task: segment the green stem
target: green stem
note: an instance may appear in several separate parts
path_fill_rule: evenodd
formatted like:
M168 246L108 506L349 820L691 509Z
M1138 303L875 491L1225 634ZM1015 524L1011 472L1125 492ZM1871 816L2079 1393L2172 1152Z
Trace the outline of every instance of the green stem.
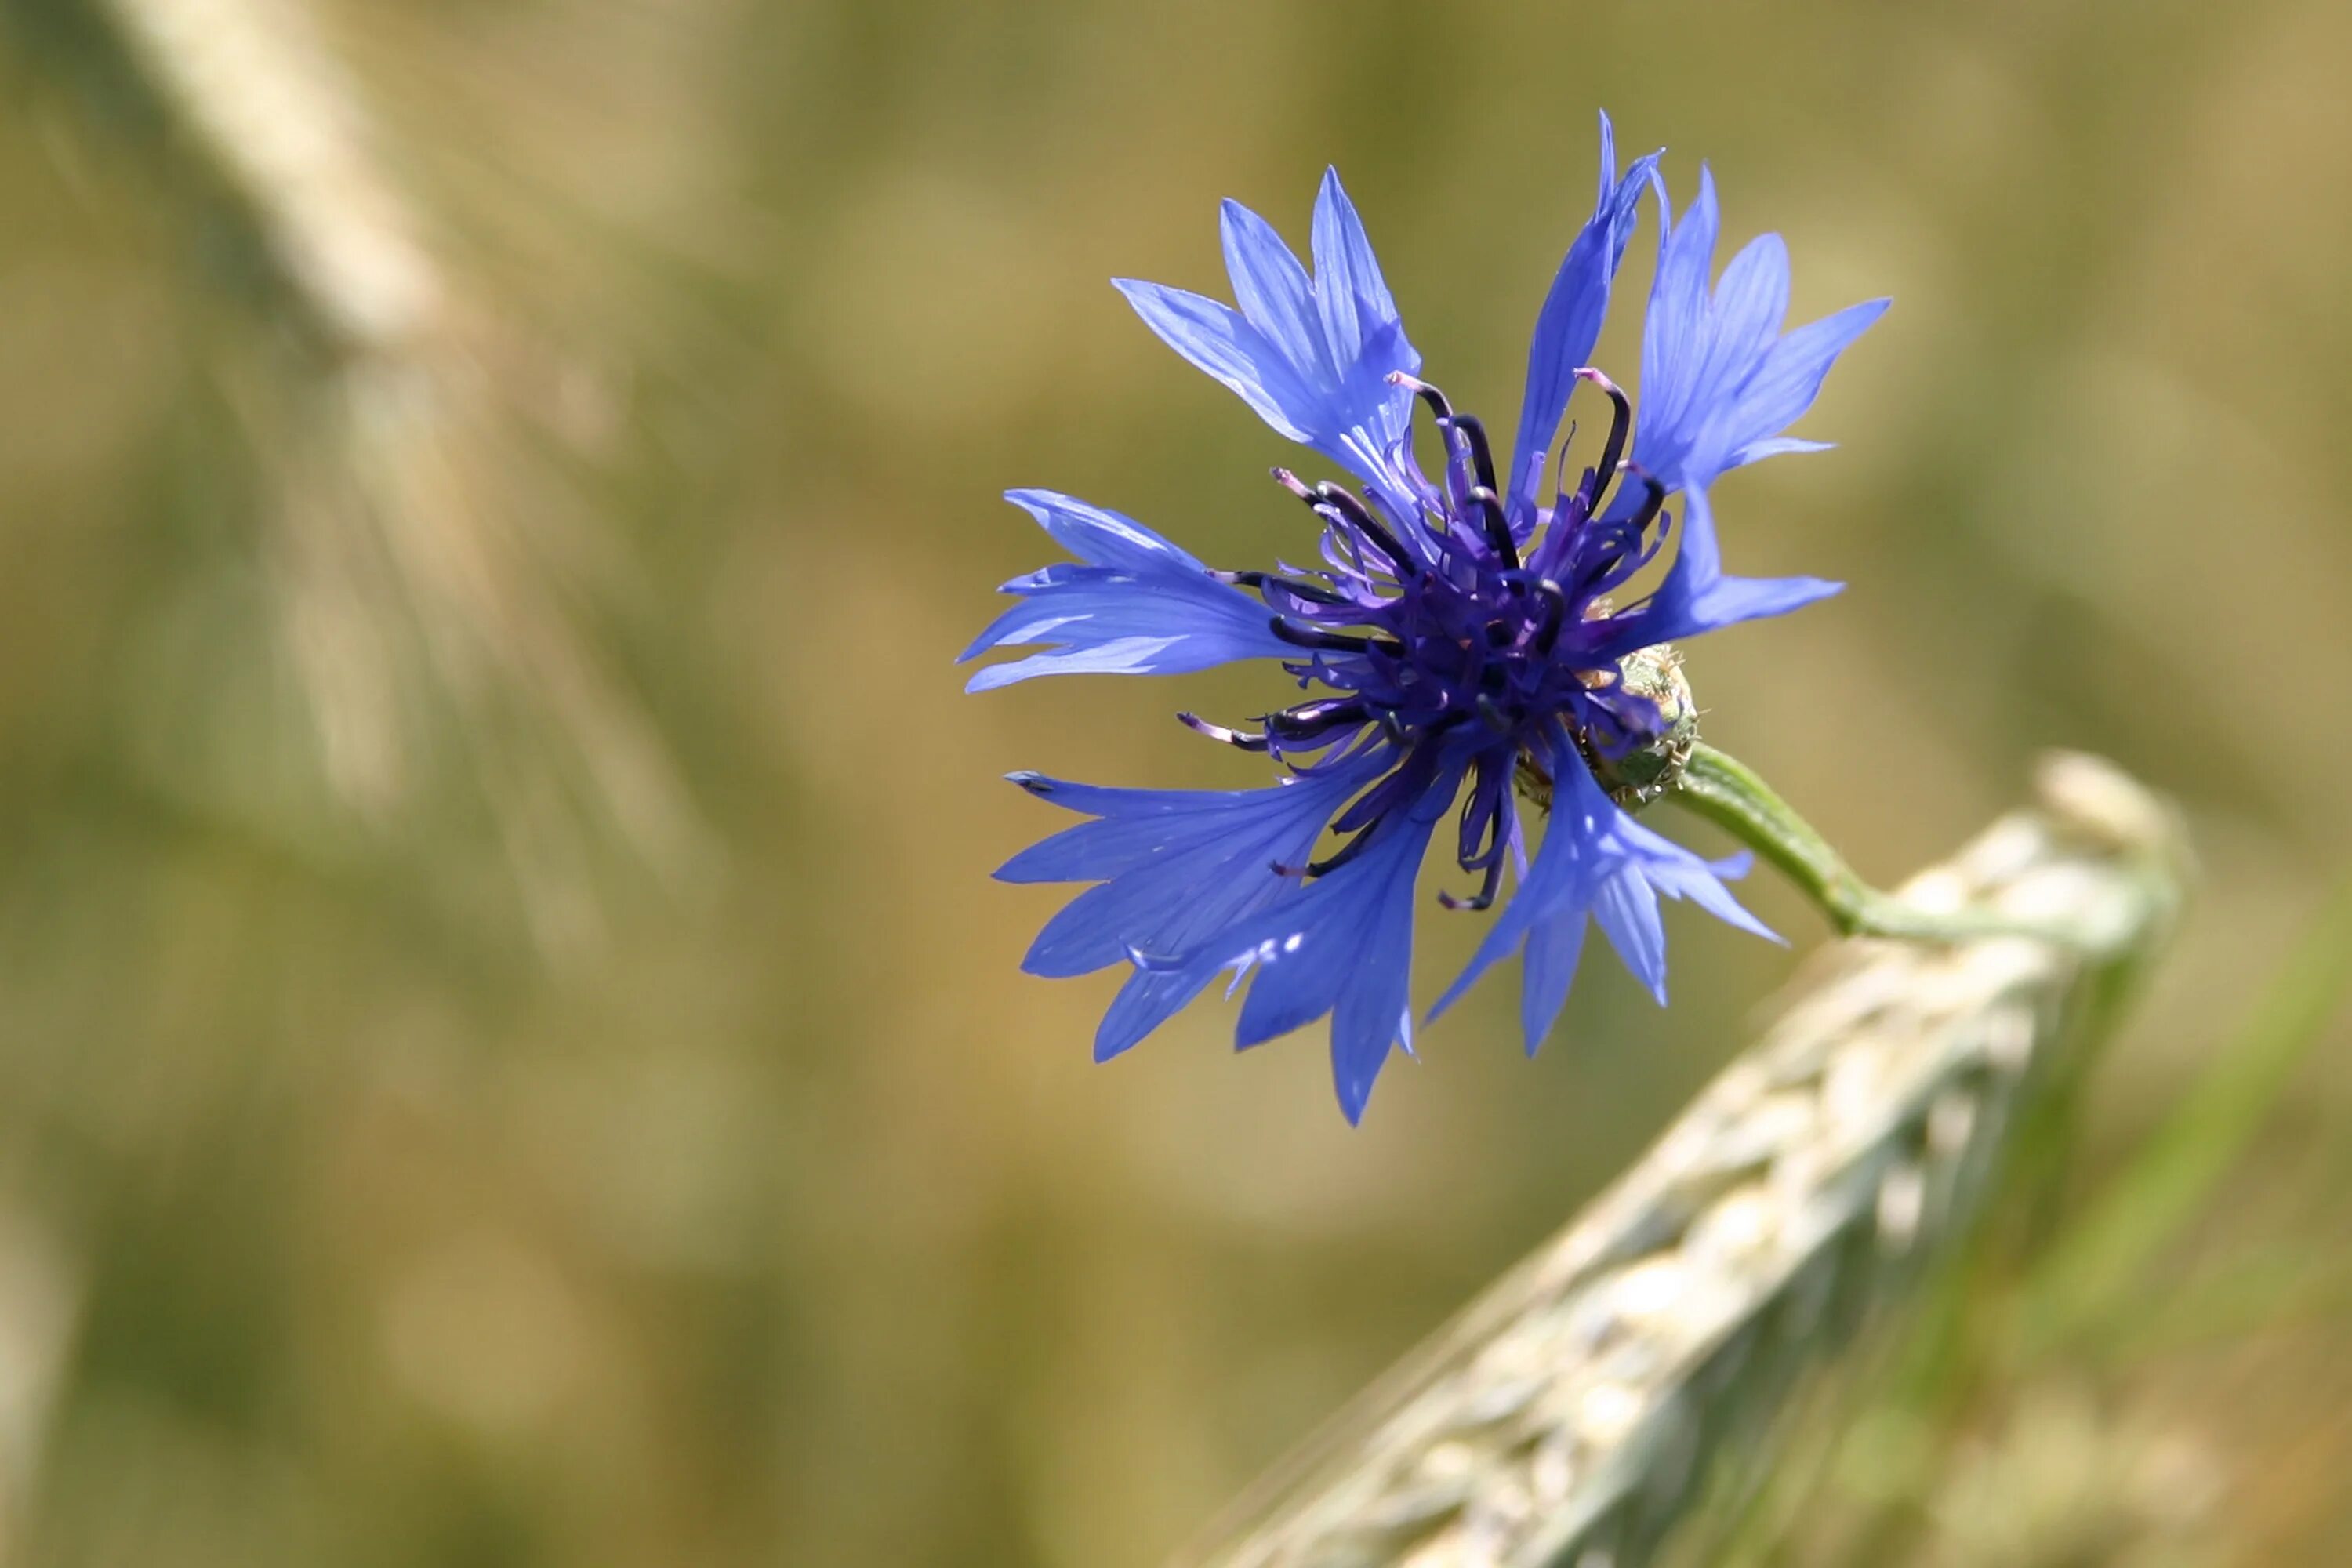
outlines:
M1841 933L1946 942L2000 935L2030 935L2043 939L2067 940L2063 934L2032 928L1978 910L1940 913L1919 910L1866 884L1819 833L1749 768L1727 753L1703 742L1695 742L1679 781L1664 798L1717 825L1783 872L1822 909Z

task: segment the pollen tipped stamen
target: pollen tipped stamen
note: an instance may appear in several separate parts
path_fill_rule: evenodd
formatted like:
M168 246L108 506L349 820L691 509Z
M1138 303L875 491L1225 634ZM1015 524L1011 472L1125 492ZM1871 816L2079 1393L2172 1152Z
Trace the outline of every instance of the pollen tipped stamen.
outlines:
M1447 453L1447 474L1450 487L1457 500L1479 486L1491 492L1500 490L1490 443L1482 420L1471 415L1456 415L1448 398L1436 387L1400 371L1387 377L1391 383L1406 388L1428 407L1444 440Z
M1386 379L1391 384L1406 389L1428 406L1435 418L1442 424L1451 423L1454 417L1451 403L1437 387L1406 373L1401 371L1391 373Z
M1310 487L1289 469L1277 467L1270 471L1277 483L1328 519L1344 522L1389 559L1401 578L1417 574L1419 567L1390 531L1377 520L1360 499L1328 480Z
M1503 868L1503 858L1498 856L1486 867L1478 892L1468 900L1459 900L1449 892L1440 890L1437 900L1443 908L1450 911L1477 912L1491 908L1496 900Z
M1391 658L1401 657L1404 651L1402 645L1384 639L1374 639L1323 630L1278 615L1269 618L1269 626L1276 637L1295 647L1319 651L1363 655L1377 652Z
M1309 863L1302 868L1302 874L1307 877L1320 877L1344 866L1362 853L1369 846L1380 826L1377 821L1360 831L1328 858Z
M1393 563L1401 577L1417 574L1419 567L1399 541L1374 515L1360 498L1334 483L1327 481L1316 486L1312 493L1317 503L1336 512Z
M1611 428L1603 443L1600 459L1578 493L1588 511L1597 508L1600 497L1613 480L1624 453L1631 427L1633 411L1630 397L1603 373L1590 366L1578 369L1574 376L1596 386L1610 399L1612 409Z
M1264 752L1269 749L1272 740L1265 734L1251 734L1210 722L1189 711L1180 711L1176 716L1180 722L1205 737L1253 752Z

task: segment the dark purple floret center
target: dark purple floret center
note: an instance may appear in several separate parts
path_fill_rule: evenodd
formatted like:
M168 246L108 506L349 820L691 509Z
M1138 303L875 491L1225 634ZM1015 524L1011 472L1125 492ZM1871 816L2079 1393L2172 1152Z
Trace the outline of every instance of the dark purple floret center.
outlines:
M1655 700L1627 689L1609 646L1621 629L1610 597L1655 556L1666 534L1663 487L1625 461L1632 411L1626 396L1598 372L1579 372L1610 398L1612 417L1596 461L1570 490L1563 447L1559 489L1549 507L1506 500L1485 426L1425 383L1396 375L1433 415L1447 457L1439 478L1424 478L1406 444L1396 452L1404 494L1307 483L1279 468L1275 478L1323 519L1322 568L1218 574L1264 599L1275 635L1301 652L1286 668L1314 698L1264 718L1257 731L1234 731L1182 714L1192 728L1228 743L1269 753L1301 773L1381 753L1391 768L1331 824L1350 839L1325 858L1297 869L1312 877L1339 868L1372 841L1392 812L1420 805L1441 778L1467 777L1457 862L1482 879L1478 894L1448 906L1482 908L1492 902L1516 824L1512 780L1523 755L1544 756L1561 726L1589 757L1609 758L1656 740L1665 724Z

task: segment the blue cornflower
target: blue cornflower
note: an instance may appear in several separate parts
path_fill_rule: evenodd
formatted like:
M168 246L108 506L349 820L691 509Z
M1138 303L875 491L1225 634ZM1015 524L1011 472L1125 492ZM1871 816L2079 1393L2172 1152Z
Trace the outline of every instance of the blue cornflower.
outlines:
M1599 200L1559 268L1536 321L1517 441L1500 466L1483 426L1416 375L1422 364L1336 171L1325 176L1313 216L1311 277L1262 217L1230 201L1223 208L1223 252L1238 309L1156 283L1117 284L1150 327L1281 432L1352 473L1357 488L1275 474L1321 521L1318 566L1217 572L1139 522L1048 490L1010 494L1074 557L1004 584L1018 601L964 653L1043 643L1050 649L978 671L971 690L1060 672L1178 673L1249 658L1276 659L1307 697L1245 731L1181 715L1198 732L1270 759L1276 782L1236 793L1118 789L1014 774L1024 789L1087 817L1017 856L998 873L1007 880L1092 882L1039 933L1024 967L1050 977L1129 967L1095 1040L1098 1060L1124 1052L1227 969L1250 984L1235 1037L1245 1048L1331 1015L1331 1057L1341 1109L1356 1121L1392 1047L1412 1047L1409 977L1416 881L1432 833L1459 801L1454 858L1476 886L1447 909L1491 908L1509 863L1519 884L1440 1011L1496 959L1524 951L1523 1030L1532 1054L1564 1004L1590 919L1662 1003L1665 960L1657 895L1689 899L1728 922L1770 936L1722 885L1746 859L1710 863L1637 824L1628 813L1667 781L1693 739L1693 710L1670 644L1698 633L1801 606L1837 590L1817 578L1742 579L1723 574L1706 488L1730 468L1811 444L1784 438L1836 357L1885 308L1862 304L1784 335L1788 259L1777 236L1752 241L1708 289L1718 218L1711 178L1676 226L1653 154L1620 172L1604 115ZM1643 189L1656 190L1661 249L1644 329L1639 424L1628 395L1589 363ZM1539 496L1549 447L1579 381L1608 399L1612 417L1593 461ZM1416 399L1433 416L1445 459L1433 477L1417 463L1411 434ZM1654 592L1615 603L1672 533L1679 544ZM1522 793L1549 812L1533 858Z

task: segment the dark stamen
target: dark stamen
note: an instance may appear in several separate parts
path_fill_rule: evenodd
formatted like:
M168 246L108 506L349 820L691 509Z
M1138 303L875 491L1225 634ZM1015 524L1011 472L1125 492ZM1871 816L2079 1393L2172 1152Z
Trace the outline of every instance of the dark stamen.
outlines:
M1540 656L1550 653L1564 625L1567 612L1567 595L1560 584L1545 578L1537 584L1536 593L1544 604L1543 616L1533 642L1534 648Z
M1442 889L1437 900L1442 907L1451 911L1480 911L1492 907L1496 900L1503 868L1503 858L1498 855L1486 866L1478 893L1468 900L1458 900Z
M1386 378L1390 383L1405 388L1426 404L1441 425L1452 422L1454 417L1450 403L1438 388L1403 372L1393 372Z
M1270 742L1266 735L1247 733L1207 721L1188 711L1180 711L1176 716L1180 722L1208 738L1226 743L1245 751L1262 752L1268 749Z
M1344 699L1307 704L1265 716L1264 722L1269 734L1280 739L1293 741L1308 739L1339 726L1366 722L1371 718L1366 705L1359 700Z
M1576 421L1570 420L1553 463L1553 471L1555 475L1555 510L1565 509L1571 494L1569 481L1568 454L1573 446L1579 426Z
M1418 566L1408 555L1402 544L1373 515L1360 498L1328 480L1316 486L1312 493L1315 500L1336 510L1362 535L1393 563L1401 575L1417 573Z
M1501 500L1488 482L1469 490L1469 499L1481 513L1486 535L1490 545L1502 559L1507 570L1518 570L1520 562Z
M1451 418L1451 426L1464 435L1469 447L1474 470L1481 486L1491 491L1499 489L1490 443L1482 421L1475 416L1462 415Z
M1517 728L1492 696L1482 693L1476 698L1475 706L1480 717L1499 734L1509 735Z
M1325 859L1311 862L1302 869L1307 877L1319 877L1344 866L1358 856L1367 847L1381 826L1376 820Z
M1492 767L1483 760L1478 769L1477 781L1464 800L1457 834L1457 862L1465 871L1478 872L1493 863L1501 851L1501 795L1488 785Z
M1392 710L1384 709L1381 713L1378 721L1383 733L1391 743L1402 749L1410 743L1410 732L1401 717Z
M1276 482L1298 499L1312 504L1314 500L1311 489L1292 471L1280 466L1270 470L1272 476Z
M1597 508L1600 495L1612 481L1626 447L1632 418L1632 406L1629 397L1606 374L1590 366L1575 371L1576 377L1589 382L1601 389L1612 404L1612 425L1591 477L1579 491L1589 510Z
M1382 653L1391 657L1401 656L1404 651L1402 645L1385 639L1373 639L1322 630L1277 615L1269 618L1270 627L1277 637L1296 647L1323 651L1355 654Z
M1210 575L1222 582L1264 594L1270 587L1305 602L1331 606L1352 606L1355 602L1330 589L1312 584L1256 570L1236 571L1212 570Z
M1644 488L1644 498L1641 507L1627 526L1631 537L1637 541L1657 517L1664 500L1666 489L1660 480L1634 465L1627 465L1627 475L1638 479Z
M1400 576L1418 574L1418 566L1409 559L1400 543L1372 515L1361 500L1341 488L1327 481L1310 488L1292 471L1278 467L1271 470L1273 478L1286 489L1320 513L1327 508L1335 512L1390 558Z

